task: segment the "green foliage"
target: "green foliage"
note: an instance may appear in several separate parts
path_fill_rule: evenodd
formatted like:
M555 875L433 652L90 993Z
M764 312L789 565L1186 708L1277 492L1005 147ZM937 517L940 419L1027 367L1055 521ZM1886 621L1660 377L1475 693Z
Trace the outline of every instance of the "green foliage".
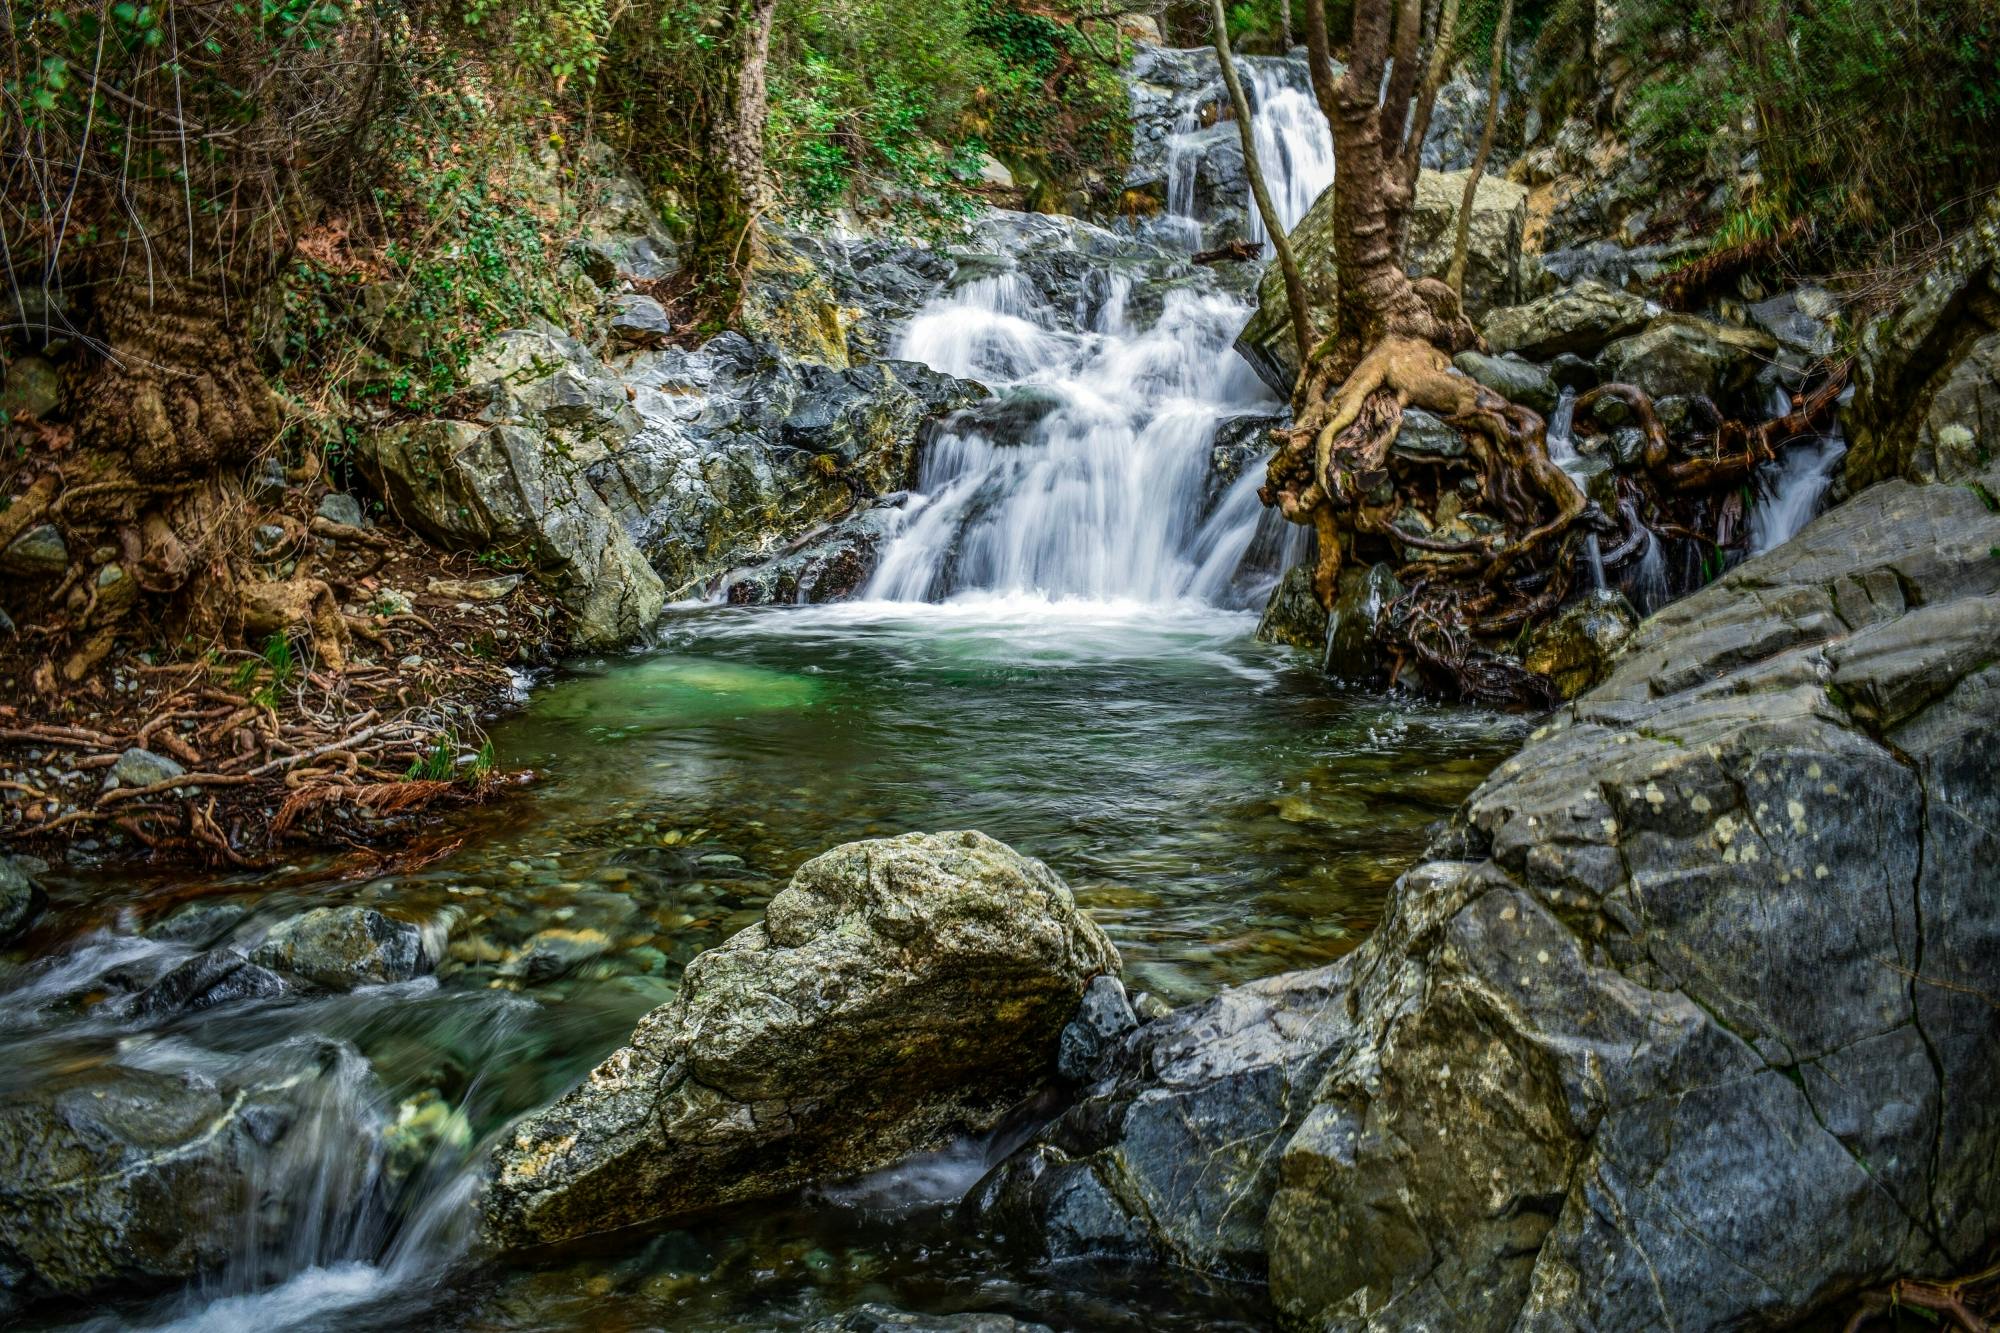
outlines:
M773 50L769 156L789 213L802 219L829 218L845 207L918 233L949 231L971 215L981 156L990 152L1008 163L1021 178L1057 193L1114 175L1128 146L1125 91L1110 63L1119 40L1108 24L1073 22L987 0L870 0L840 6L787 0L780 7Z
M298 676L298 666L290 640L283 633L273 633L266 641L260 655L248 658L239 664L231 680L236 689L245 690L257 683L257 687L250 695L250 702L255 706L275 711L281 702L282 693Z
M1623 7L1615 42L1617 53L1643 73L1626 118L1635 141L1667 175L1729 179L1754 151L1754 190L1737 201L1763 220L1797 215L1815 219L1822 244L1838 256L1887 257L1905 231L1920 223L1927 238L1967 217L1971 204L2000 181L2000 12L1987 0L1944 0L1919 6L1895 0L1648 0Z
M495 752L490 739L483 741L469 763L461 767L455 758L461 742L455 732L447 731L437 735L431 747L420 753L404 773L404 780L443 782L457 780L474 787L481 785L491 774L495 766Z

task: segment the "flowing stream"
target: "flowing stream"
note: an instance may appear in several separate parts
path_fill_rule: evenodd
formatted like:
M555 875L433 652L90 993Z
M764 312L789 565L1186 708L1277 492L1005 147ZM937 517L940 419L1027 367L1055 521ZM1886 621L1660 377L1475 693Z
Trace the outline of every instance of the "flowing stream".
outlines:
M511 1266L480 1262L470 1244L479 1161L503 1126L570 1086L672 992L687 959L754 921L801 861L844 840L921 829L977 827L1051 863L1122 949L1131 986L1183 1004L1227 984L1339 957L1374 924L1390 881L1517 735L1517 724L1488 714L1350 694L1251 636L1257 607L1297 540L1256 504L1257 450L1223 447L1233 423L1255 426L1277 406L1228 347L1249 306L1211 274L1141 241L1090 229L1053 243L1078 283L1060 291L1005 263L972 276L909 321L898 354L983 380L997 392L934 439L918 485L861 600L827 607L689 608L670 615L649 651L573 666L493 734L500 762L539 773L531 792L470 815L403 864L360 855L200 880L58 873L30 961L0 975L0 1093L87 1074L171 1080L186 1088L312 1090L244 1209L243 1242L215 1274L169 1295L33 1312L40 1325L201 1330L794 1328L873 1300L923 1311L996 1310L1070 1329L1249 1328L1266 1320L1260 1292L1109 1265L1045 1270L1007 1258L953 1224L952 1207L996 1149L977 1142L859 1181ZM424 924L443 960L433 977L341 995L249 999L151 1019L129 997L194 955L213 930L241 932L324 903L369 903ZM1279 114L1300 91L1258 71L1259 132L1284 207L1301 213L1332 170L1317 116ZM524 967L528 940L550 929L581 945L562 967Z

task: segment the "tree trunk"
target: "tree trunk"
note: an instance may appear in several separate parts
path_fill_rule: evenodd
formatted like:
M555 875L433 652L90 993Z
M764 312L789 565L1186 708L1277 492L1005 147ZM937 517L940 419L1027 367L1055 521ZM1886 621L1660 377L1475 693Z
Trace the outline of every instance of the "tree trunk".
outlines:
M1502 74L1513 9L1513 0L1504 0L1494 35L1487 91L1488 101L1480 140L1463 192L1457 218L1454 246L1446 281L1455 296L1462 298L1468 255L1472 213L1480 180L1491 152L1495 136Z
M1315 340L1305 286L1282 220L1269 194L1256 149L1250 108L1235 67L1227 30L1227 21L1223 0L1212 0L1212 15L1215 27L1215 47L1224 81L1232 103L1252 193L1265 229L1270 237L1283 278L1300 368L1307 366Z
M765 202L764 135L768 101L768 57L776 0L736 0L719 15L707 36L712 40L704 59L713 63L690 113L699 119L698 148L704 159L690 171L694 205L691 266L702 285L696 302L706 317L727 320L741 301L743 278L755 229Z
M1288 53L1294 45L1292 4L1290 0L1281 0L1280 12L1281 32L1281 51ZM1316 3L1324 0L1315 0Z

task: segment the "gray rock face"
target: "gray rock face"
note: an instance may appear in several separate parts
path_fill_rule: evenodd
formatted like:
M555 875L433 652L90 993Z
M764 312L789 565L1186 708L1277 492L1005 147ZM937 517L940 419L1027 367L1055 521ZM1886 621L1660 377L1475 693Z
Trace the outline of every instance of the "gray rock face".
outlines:
M1760 332L1679 315L1660 316L1642 332L1613 342L1600 357L1607 379L1636 385L1657 400L1671 396L1706 396L1720 403L1748 388L1778 349L1774 339Z
M153 1070L103 1065L58 1074L0 1093L0 1307L9 1297L86 1296L111 1287L190 1278L260 1246L276 1245L300 1220L300 1210L320 1204L345 1208L365 1181L374 1141L367 1114L371 1084L365 1062L352 1052L327 1045L318 1049L285 1048L278 1062L244 1068L240 1077L220 1083ZM336 1134L353 1144L352 1172L299 1178L320 1166L317 1151L287 1156L289 1142Z
M1523 657L1524 666L1551 679L1562 698L1573 698L1606 678L1615 660L1630 640L1640 618L1622 594L1608 587L1578 598L1532 634Z
M1527 189L1495 176L1483 176L1475 193L1465 289L1467 310L1477 318L1493 307L1515 304L1525 297L1521 244L1526 215ZM1258 307L1235 345L1275 393L1288 398L1298 366L1282 276L1274 264L1263 274L1257 293ZM1449 264L1466 172L1424 172L1419 175L1417 193L1410 215L1409 266L1412 276L1442 276ZM1291 240L1313 309L1330 309L1336 292L1332 235L1333 191L1327 191L1292 231Z
M365 513L360 503L353 495L333 491L321 499L315 514L333 522L352 527L363 527L366 523Z
M606 329L612 342L633 346L655 346L664 341L672 332L671 318L657 300L643 295L627 294L612 298Z
M2000 804L1990 760L2000 736L2000 519L1972 489L1890 482L1821 517L1794 540L1642 623L1605 683L1563 708L1477 791L1397 888L1380 928L1341 964L1239 988L1135 1031L1076 1105L993 1173L972 1203L1019 1245L1048 1254L1129 1254L1267 1278L1287 1325L1327 1329L1712 1329L1785 1326L1899 1274L1964 1272L2000 1235L2000 1014L1988 997L2000 966L2000 910L1991 891Z
M1454 357L1453 364L1466 375L1514 402L1546 415L1553 411L1560 393L1546 369L1531 362L1467 350Z
M1482 331L1494 354L1513 352L1532 360L1547 360L1565 353L1593 357L1610 342L1641 331L1661 311L1657 304L1627 292L1588 279L1523 305L1502 307L1488 313Z
M677 998L643 1019L630 1041L555 1105L529 1118L497 1147L483 1215L486 1236L502 1247L540 1244L715 1205L781 1193L815 1177L859 1173L937 1144L954 1132L987 1125L1053 1069L1060 1034L1092 978L1117 970L1117 953L1047 868L976 832L905 836L847 844L806 863L767 908L765 919L690 962Z
M249 956L251 962L328 990L347 990L359 985L406 981L428 970L433 960L426 957L420 928L363 906L316 908L276 924Z
M2000 301L2000 195L1996 195L1978 222L1956 241L1946 258L1892 308L1866 326L1853 368L1854 398L1842 416L1851 445L1844 464L1849 486L1858 488L1895 475L1918 481L1966 481L2000 450Z

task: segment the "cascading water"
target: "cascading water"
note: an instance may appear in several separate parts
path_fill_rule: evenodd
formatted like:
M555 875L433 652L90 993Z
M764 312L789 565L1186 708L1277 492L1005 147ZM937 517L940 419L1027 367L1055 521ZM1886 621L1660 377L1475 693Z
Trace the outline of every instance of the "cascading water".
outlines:
M1249 606L1267 591L1278 570L1245 558L1298 544L1256 500L1259 468L1249 467L1226 486L1218 485L1210 450L1220 426L1231 416L1274 414L1280 407L1230 346L1249 313L1247 303L1176 267L1162 268L1152 247L1131 241L1126 255L1097 260L1106 291L1078 317L1016 271L976 279L920 311L902 335L896 355L986 383L999 395L992 409L962 414L927 449L912 511L887 548L865 593L883 600L938 600L975 593ZM1332 140L1294 61L1246 61L1255 107L1253 128L1274 198L1290 226L1333 178ZM1192 112L1184 116L1169 147L1168 225L1154 234L1196 236L1194 159L1186 146L1199 130ZM1156 315L1131 314L1133 275L1119 264L1142 269L1165 290Z
M1824 435L1792 442L1781 447L1777 459L1760 467L1756 475L1757 502L1749 514L1749 554L1761 554L1789 540L1818 514L1836 468L1848 449L1837 428ZM1791 394L1781 387L1773 390L1772 416L1783 416L1793 409Z

